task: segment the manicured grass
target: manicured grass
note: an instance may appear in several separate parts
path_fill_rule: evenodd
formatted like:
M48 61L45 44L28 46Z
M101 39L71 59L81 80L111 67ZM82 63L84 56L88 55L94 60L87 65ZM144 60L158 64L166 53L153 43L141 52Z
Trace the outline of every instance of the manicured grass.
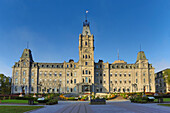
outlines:
M0 106L0 113L21 113L32 110L40 108L43 108L45 106Z
M166 102L170 102L170 98L163 98L163 101ZM155 99L154 102L158 102L158 99Z
M162 106L166 106L170 107L170 104L157 104Z
M12 99L8 100L1 100L1 103L18 103L27 104L28 102L28 100L21 100ZM35 101L34 101L34 103L39 103Z

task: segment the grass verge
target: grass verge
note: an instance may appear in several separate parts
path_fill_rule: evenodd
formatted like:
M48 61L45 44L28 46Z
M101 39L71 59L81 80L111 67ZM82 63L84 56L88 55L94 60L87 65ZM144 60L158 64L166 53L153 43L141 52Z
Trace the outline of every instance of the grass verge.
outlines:
M43 108L45 106L0 106L0 113L22 113L27 111L34 110L39 108Z
M170 104L157 104L162 106L166 106L170 107Z
M28 100L21 100L11 99L9 100L1 100L1 103L12 103L21 104L19 103L23 104L27 104L28 102ZM34 101L34 103L39 103L35 101Z

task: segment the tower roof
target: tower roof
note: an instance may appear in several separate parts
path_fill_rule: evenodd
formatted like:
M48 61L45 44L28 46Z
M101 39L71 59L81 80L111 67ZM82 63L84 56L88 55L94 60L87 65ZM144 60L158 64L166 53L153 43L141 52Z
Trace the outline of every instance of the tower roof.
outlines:
M145 55L144 51L140 51L139 53L138 51L137 60L135 61L143 60L147 60Z
M33 62L32 53L31 55L31 50L29 49L24 49L23 53L22 54L21 58L29 58L31 62L32 60Z
M89 24L90 24L86 19L84 23L83 21L83 28L82 35L85 35L83 36L87 35L91 36L90 28Z

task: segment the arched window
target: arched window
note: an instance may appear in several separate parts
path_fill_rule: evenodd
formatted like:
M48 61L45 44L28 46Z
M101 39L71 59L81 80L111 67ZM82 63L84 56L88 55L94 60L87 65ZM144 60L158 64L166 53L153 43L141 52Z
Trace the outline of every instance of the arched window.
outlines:
M85 77L85 80L87 84L88 82L88 77Z
M87 55L85 55L86 60L87 59Z
M91 74L90 70L89 73L90 74Z
M86 70L86 74L88 74L88 70Z
M71 79L71 85L73 81Z
M83 73L84 75L84 71L83 69Z
M85 42L86 47L87 46L87 42Z

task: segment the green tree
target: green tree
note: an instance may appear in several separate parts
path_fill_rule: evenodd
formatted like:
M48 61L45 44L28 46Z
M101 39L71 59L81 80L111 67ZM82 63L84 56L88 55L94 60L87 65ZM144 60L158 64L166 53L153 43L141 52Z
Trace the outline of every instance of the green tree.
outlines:
M169 85L168 86L170 87L170 69L167 69L162 72L165 82ZM168 88L169 90L170 88Z

